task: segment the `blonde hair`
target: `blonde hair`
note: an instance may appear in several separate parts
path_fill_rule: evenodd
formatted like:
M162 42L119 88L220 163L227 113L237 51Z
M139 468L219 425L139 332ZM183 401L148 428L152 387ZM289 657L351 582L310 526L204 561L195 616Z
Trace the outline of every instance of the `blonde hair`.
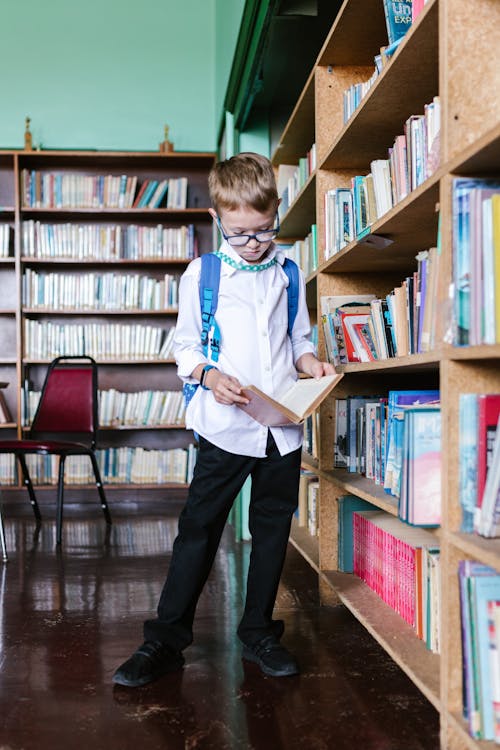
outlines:
M208 180L210 196L213 206L217 212L221 210L232 210L242 207L249 207L262 213L276 211L279 203L275 178L271 161L258 153L244 152L223 161L216 163L210 172Z

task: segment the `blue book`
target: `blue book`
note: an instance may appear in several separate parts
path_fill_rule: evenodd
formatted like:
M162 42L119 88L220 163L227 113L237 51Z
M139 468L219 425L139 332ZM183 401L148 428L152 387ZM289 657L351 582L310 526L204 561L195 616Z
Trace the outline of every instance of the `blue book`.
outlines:
M485 576L497 575L495 570L483 564L470 560L460 560L458 566L462 646L462 678L463 712L464 717L468 722L469 732L473 738L479 739L481 735L480 694L478 676L477 652L475 648L477 623L474 614L474 603L472 579Z
M472 533L474 529L474 518L477 498L478 468L478 401L477 394L471 393L461 393L459 399L459 500L462 512L461 532Z
M494 740L494 718L489 649L488 612L488 601L500 599L500 574L493 570L488 576L474 576L471 580L471 592L473 609L471 613L475 621L475 637L472 644L475 656L474 662L477 666L477 673L476 678L478 682L479 691L480 738L486 740Z
M414 526L439 526L441 522L441 414L439 406L424 406L404 409L403 465L399 512L400 519Z
M395 460L397 455L396 450L397 446L402 448L403 430L401 425L395 425L399 420L395 420L394 415L398 412L404 411L404 406L411 406L417 404L426 404L439 401L439 390L395 390L388 393L386 459L384 481L384 489L389 494L394 494L392 488L397 486L398 481L397 476L393 477L394 472L398 470L399 467L395 465Z
M138 204L137 208L142 208L147 207L148 203L152 196L158 185L158 180L151 180L147 186Z
M396 2L392 0L384 0L384 10L389 44L392 45L404 36L411 25L412 21L412 4L411 0L403 2Z
M346 495L338 498L338 570L344 572L349 573L353 573L353 529L352 524L353 512L363 510L377 510L376 506L354 495Z

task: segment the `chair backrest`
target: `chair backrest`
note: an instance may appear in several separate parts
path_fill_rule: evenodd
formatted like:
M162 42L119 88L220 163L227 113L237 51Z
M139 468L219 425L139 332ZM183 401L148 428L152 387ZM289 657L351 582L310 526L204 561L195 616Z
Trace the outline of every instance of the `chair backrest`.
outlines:
M36 413L33 420L31 435L35 433L78 433L88 436L95 446L97 427L97 364L90 356L72 357L57 357L49 366Z

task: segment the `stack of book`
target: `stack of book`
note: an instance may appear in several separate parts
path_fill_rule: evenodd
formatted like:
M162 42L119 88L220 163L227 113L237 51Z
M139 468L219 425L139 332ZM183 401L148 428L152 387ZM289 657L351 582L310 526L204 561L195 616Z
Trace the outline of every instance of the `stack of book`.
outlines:
M69 355L88 355L97 360L147 361L170 359L172 340L171 329L167 332L163 328L146 325L106 324L97 323L79 324L59 324L48 321L41 322L25 318L24 357L35 360L51 360L58 356Z
M161 279L152 278L141 274L103 273L92 272L75 274L62 273L40 273L26 267L22 281L22 293L23 305L28 308L49 310L128 311L149 310L162 311L176 308L178 304L178 291L180 274L164 274Z
M140 484L185 483L191 481L196 453L195 446L190 446L186 449L176 448L165 450L157 450L123 446L119 448L108 448L97 450L96 454L103 482L109 484ZM29 454L26 458L29 471L34 484L39 485L56 485L58 480L58 457L54 455L41 456ZM95 479L88 456L68 456L65 465L65 483L72 485L94 484Z
M285 215L298 196L311 175L316 168L316 148L314 143L311 148L307 153L305 157L299 158L299 165L280 164L278 168L277 181L278 196L282 199L278 210L280 218Z
M500 745L500 573L492 568L471 560L461 560L459 564L460 603L462 634L464 718L468 721L470 735L476 739L493 740Z
M369 233L371 225L384 216L388 211L433 174L439 165L440 133L440 99L436 96L431 103L424 105L424 114L411 116L405 121L404 133L396 137L393 145L388 151L388 159L374 159L370 164L371 170L368 175L358 175L352 178L349 186L335 188L325 192L325 233L324 238L325 260L337 253L346 245L355 239L360 240Z
M333 295L321 297L321 322L324 335L328 361L337 366L355 362L368 362L430 351L435 344L436 292L438 280L438 254L435 248L417 254L417 271L405 278L400 286L395 288L383 298L376 298L374 294L352 295Z
M99 425L116 427L125 426L148 426L183 425L185 416L185 403L182 391L155 391L149 390L134 392L121 392L115 389L100 390L98 394L99 408Z
M353 564L354 574L361 578L377 595L415 629L417 636L422 639L430 650L439 652L440 593L439 570L439 546L435 538L427 530L408 527L392 516L382 511L354 511L353 516Z
M376 484L383 485L386 492L398 498L398 512L401 519L412 525L424 526L439 526L441 515L441 419L439 404L439 390L390 390L387 398L380 395L366 396L351 396L335 400L334 468L345 468L351 473L362 473Z
M0 224L0 258L8 258L10 254L10 246L11 228L9 224Z
M469 179L455 178L453 182L453 280L456 292L454 296L455 313L454 320L454 344L459 345L495 344L500 342L500 181L491 179Z
M500 537L500 394L480 394L468 393L459 395L459 450L460 460L459 495L462 512L462 531L469 533L473 531L483 536L490 537Z
M23 257L28 258L40 258L107 261L127 260L190 259L198 255L198 247L194 224L178 227L129 225L89 224L68 223L58 224L50 224L29 220L22 222L22 239Z

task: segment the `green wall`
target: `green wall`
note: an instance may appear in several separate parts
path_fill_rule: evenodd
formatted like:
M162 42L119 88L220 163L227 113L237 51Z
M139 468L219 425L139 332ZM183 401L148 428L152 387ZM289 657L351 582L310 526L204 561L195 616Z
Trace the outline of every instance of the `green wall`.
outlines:
M215 150L223 100L244 0L86 0L78 3L73 0L2 0L0 7L0 84L2 95L0 122L0 147L22 147L25 115L31 116L34 143L47 148L85 148L137 150L156 150L163 137L163 125L168 123L175 150Z

